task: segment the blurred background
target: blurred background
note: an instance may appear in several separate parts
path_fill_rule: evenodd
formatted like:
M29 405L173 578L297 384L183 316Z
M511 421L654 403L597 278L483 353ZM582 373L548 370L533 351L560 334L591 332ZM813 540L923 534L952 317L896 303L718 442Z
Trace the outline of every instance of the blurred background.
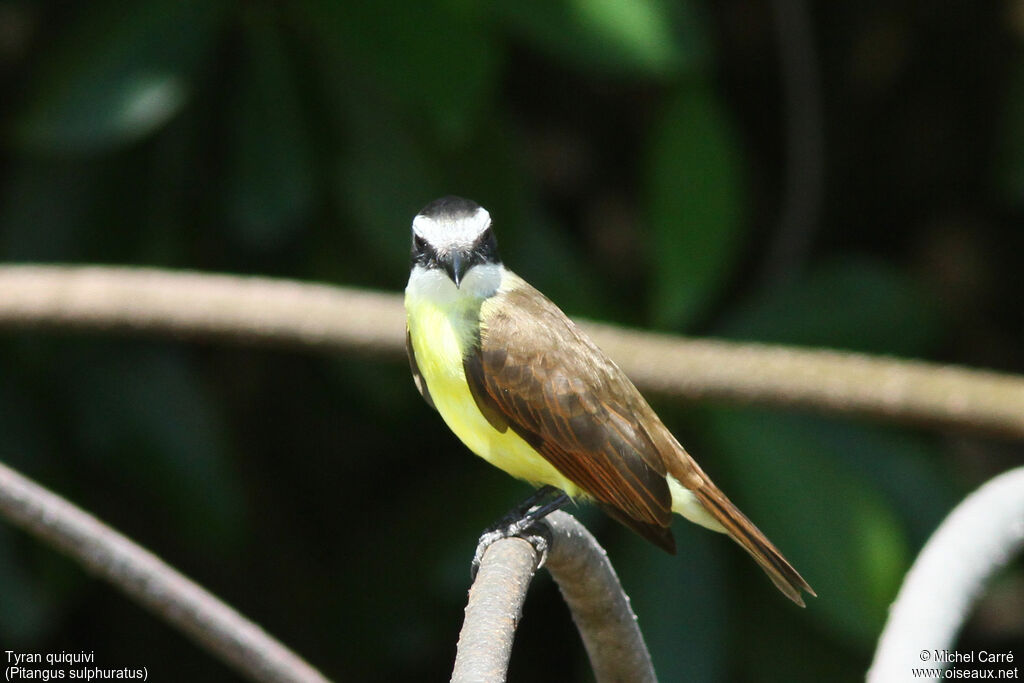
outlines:
M407 0L392 2L161 0L74 2L0 0L0 261L104 263L276 276L399 292L406 284L410 219L428 200L454 192L490 209L507 263L573 315L675 333L837 348L1024 372L1024 235L1024 3L597 0ZM468 454L416 393L404 362L174 341L1 331L0 337L0 458L114 525L208 587L339 681L436 681L450 674L477 534L530 490ZM982 481L1024 461L1019 443L772 410L654 400L655 408L711 475L783 550L821 596L801 611L782 598L750 560L725 538L678 522L679 556L669 557L590 508L575 511L604 543L630 594L663 681L861 681L888 607L910 562L947 510ZM33 539L0 524L0 645L22 651L94 650L99 667L148 666L158 680L233 681L236 675L134 604ZM582 646L555 587L544 574L531 587L511 664L512 681L591 681ZM1020 561L1000 576L964 631L959 649L1024 650L1024 568Z

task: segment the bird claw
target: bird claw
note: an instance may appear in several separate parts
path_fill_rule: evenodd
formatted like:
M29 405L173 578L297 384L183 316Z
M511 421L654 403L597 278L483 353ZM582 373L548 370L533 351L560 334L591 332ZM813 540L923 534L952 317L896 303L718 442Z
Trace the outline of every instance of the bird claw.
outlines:
M485 552L490 545L499 540L512 537L521 538L531 543L538 555L537 570L543 566L553 542L553 535L551 529L543 520L547 515L565 505L570 499L565 493L552 486L544 486L508 513L496 524L488 529L480 536L471 566L471 578L475 580Z
M536 570L544 566L553 542L553 536L550 526L543 521L524 516L509 522L502 523L485 531L479 538L471 565L471 579L475 581L481 562L486 551L493 543L506 538L520 538L530 543L537 554Z

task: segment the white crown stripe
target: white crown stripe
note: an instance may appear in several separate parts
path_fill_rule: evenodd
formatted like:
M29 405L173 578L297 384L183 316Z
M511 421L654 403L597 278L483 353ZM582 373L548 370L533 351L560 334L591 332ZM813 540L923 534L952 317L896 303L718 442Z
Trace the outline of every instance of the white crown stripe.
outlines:
M480 206L472 216L445 217L435 218L417 214L413 221L413 230L416 235L425 240L439 253L447 253L472 246L491 223L489 212Z

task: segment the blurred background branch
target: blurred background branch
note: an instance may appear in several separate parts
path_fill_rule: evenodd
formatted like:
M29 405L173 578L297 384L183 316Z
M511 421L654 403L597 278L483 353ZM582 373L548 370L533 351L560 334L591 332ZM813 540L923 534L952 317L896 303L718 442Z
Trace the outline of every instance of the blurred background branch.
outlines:
M396 357L404 353L404 316L400 296L282 280L125 268L46 266L1 266L0 271L0 324L13 327L165 334L326 350L351 351ZM585 324L596 340L642 389L692 399L700 398L796 406L827 412L860 414L902 421L1024 438L1024 377L844 353L681 338L622 329L607 325Z
M320 673L252 622L148 551L79 508L0 463L0 512L7 520L72 558L92 574L106 581L157 616L183 632L197 644L253 681L272 683L328 683Z
M1024 468L1017 468L992 479L962 501L946 518L928 541L909 571L893 605L867 677L868 683L886 683L907 678L912 667L946 668L949 664L935 656L936 652L955 649L956 637L994 576L1005 568L1024 547Z

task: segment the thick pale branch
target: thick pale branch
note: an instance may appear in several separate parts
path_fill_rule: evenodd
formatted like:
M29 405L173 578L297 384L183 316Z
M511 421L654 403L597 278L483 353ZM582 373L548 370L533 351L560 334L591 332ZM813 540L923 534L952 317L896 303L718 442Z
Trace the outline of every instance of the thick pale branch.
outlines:
M286 280L152 269L93 266L0 266L0 325L44 329L82 329L108 332L160 334L173 337L222 338L249 343L348 350L398 356L404 343L404 316L398 296Z
M0 514L16 525L71 557L95 575L107 581L160 617L182 631L202 647L250 679L256 681L300 683L326 683L326 678L264 631L156 557L87 513L0 463Z
M882 634L867 680L872 683L909 679L912 668L946 666L934 653L952 647L955 637L990 578L1024 548L1024 468L1018 468L992 479L962 501L944 521L928 541L905 578Z
M452 683L499 683L506 680L513 642L529 584L536 569L537 553L528 541L518 538L508 538L494 543L485 551L465 609L465 618L458 642L456 658L451 679Z
M552 545L546 565L559 587L580 633L598 683L619 682L654 683L656 679L650 657L630 604L604 551L590 533L572 515L559 511L549 515L544 522L552 531ZM485 553L469 597L452 679L453 683L501 682L505 680L511 650L523 603L538 560L537 553L531 544L519 538L509 538L492 544Z
M1024 438L1024 377L960 367L850 353L756 344L695 340L594 325L587 328L608 354L617 361L638 386L654 392L692 399L704 399L792 406L830 413L869 416L907 423Z
M282 280L125 268L39 266L0 266L0 326L152 333L177 336L228 338L248 343L355 351L396 357L404 351L404 318L400 296ZM595 339L643 390L693 399L711 399L793 406L841 414L869 415L901 421L1023 438L1024 434L1024 378L976 370L844 353L717 341L702 341L583 323Z

